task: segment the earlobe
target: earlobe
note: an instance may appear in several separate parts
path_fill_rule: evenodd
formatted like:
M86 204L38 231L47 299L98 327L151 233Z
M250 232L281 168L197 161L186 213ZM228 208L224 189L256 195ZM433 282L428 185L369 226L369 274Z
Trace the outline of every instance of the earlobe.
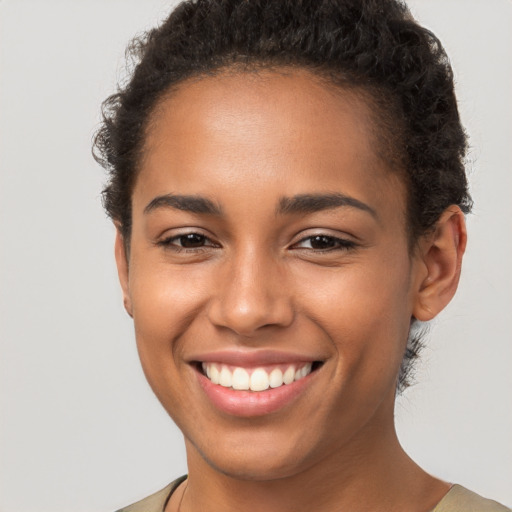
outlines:
M129 289L129 266L124 237L122 235L120 226L116 225L115 252L115 256L119 279L123 295L123 300L125 309L130 316L133 317L131 299Z
M444 211L436 224L434 231L422 240L419 247L421 262L424 269L423 274L417 287L413 316L420 321L427 321L433 319L450 302L456 291L460 276L463 255L466 247L467 237L464 215L458 206L452 205Z

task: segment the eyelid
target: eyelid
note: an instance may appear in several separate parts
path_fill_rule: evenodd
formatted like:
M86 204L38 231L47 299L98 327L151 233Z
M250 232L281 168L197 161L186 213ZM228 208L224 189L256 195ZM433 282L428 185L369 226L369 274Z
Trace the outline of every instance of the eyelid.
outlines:
M292 250L295 248L299 250L302 249L321 253L333 251L345 251L353 249L359 245L356 242L348 238L345 238L341 236L338 236L323 232L318 232L303 237L296 242L291 245ZM312 247L309 248L305 247L296 247L299 245L316 237L323 237L334 241L337 245L333 247L322 249L316 249Z
M222 246L210 236L204 233L201 228L192 227L190 228L179 228L178 232L171 233L162 236L155 241L155 245L167 247L177 251L183 250L186 251L199 251L208 248L219 248ZM321 230L320 232L312 233L305 236L303 234L300 239L290 245L289 249L304 250L314 252L322 253L334 251L347 251L356 248L359 244L348 237L341 236L332 234ZM326 248L298 247L304 243L316 237L323 237L334 242L335 246ZM204 238L205 245L194 247L185 247L175 242L188 235L197 235Z
M156 240L155 245L167 247L177 250L195 251L210 247L216 248L220 247L220 244L214 241L212 237L204 233L202 229L193 227L189 228L180 228L179 232L175 232L162 235ZM173 243L175 241L188 235L198 235L204 238L207 243L203 246L193 248L189 248Z

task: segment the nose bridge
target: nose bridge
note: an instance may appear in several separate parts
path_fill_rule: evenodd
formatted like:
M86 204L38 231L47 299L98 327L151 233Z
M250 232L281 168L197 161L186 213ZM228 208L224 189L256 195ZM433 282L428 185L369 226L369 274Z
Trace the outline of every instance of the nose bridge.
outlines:
M246 246L234 251L230 258L225 259L223 272L219 272L219 281L218 292L210 309L210 320L218 326L226 327L241 335L248 336L254 335L259 328L269 326L285 326L290 324L293 319L293 310L290 290L286 283L286 275L285 270L276 257L262 248L247 243Z

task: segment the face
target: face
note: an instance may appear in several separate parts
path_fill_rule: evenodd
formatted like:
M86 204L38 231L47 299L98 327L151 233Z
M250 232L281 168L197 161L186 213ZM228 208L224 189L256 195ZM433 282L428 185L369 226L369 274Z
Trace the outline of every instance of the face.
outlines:
M133 193L133 225L128 266L118 239L118 263L128 311L134 318L138 348L144 371L155 393L185 435L189 453L224 473L250 479L273 479L293 475L341 453L361 453L391 427L396 379L415 305L421 264L409 254L405 214L405 187L376 155L370 109L359 96L320 83L306 72L265 72L254 74L224 74L183 84L159 104L148 132L145 155Z

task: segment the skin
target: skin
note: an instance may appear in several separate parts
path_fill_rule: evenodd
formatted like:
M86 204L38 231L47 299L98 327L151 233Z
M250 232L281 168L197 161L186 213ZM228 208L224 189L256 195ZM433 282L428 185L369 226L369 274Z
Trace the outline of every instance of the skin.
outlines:
M400 178L377 155L371 112L362 96L326 85L304 70L225 73L184 83L161 101L148 128L145 152L133 194L133 224L128 258L119 228L116 243L116 258L127 311L133 317L141 363L151 387L186 437L189 477L168 502L167 512L177 510L181 500L181 512L250 510L255 511L358 510L430 511L450 487L426 474L404 453L396 437L393 418L396 381L412 318L430 320L448 303L456 290L466 239L463 215L455 205L444 211L434 231L418 241L411 255L407 236L405 212L406 190ZM202 390L191 360L198 353L229 348L244 350L272 349L303 354L324 364L312 376L306 392L280 411L254 418L237 417L216 410ZM347 205L310 212L275 213L282 198L304 194L343 194L364 203L369 209ZM203 196L222 210L222 215L184 211L158 201L148 212L149 203L168 194ZM203 246L187 249L180 247L185 233L205 235ZM313 249L310 236L328 235L332 248Z

